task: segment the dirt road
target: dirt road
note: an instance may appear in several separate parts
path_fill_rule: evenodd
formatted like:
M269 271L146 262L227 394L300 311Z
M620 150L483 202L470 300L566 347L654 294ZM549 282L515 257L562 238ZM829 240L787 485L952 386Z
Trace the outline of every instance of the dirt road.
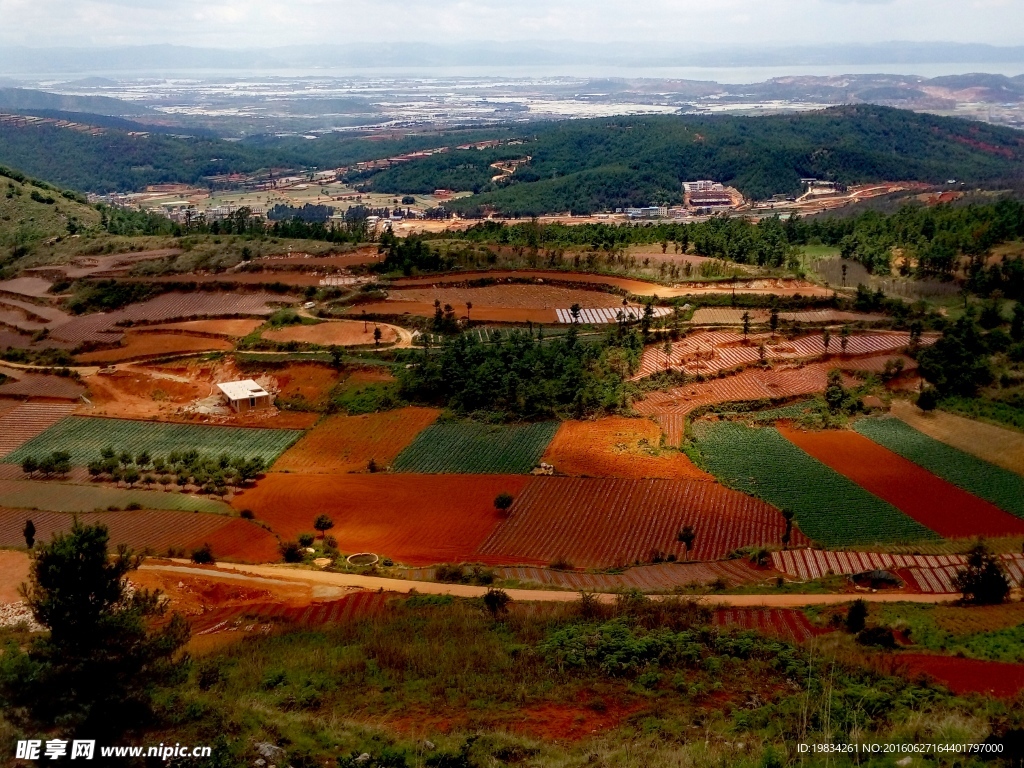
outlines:
M143 564L142 569L198 576L208 579L218 579L266 585L268 579L289 582L298 582L313 586L380 590L407 593L413 591L423 594L446 594L462 597L481 597L487 592L486 587L370 577L366 576L315 571L287 566L232 565L221 568L197 568L184 561L176 562L172 565L157 563ZM850 594L816 594L714 595L697 598L707 603L736 607L798 607L849 602L859 598L869 602L897 602L936 603L953 602L959 595L854 593ZM577 592L546 590L508 589L507 593L516 601L571 602L579 599ZM602 593L597 596L602 602L613 602L616 596L610 593Z

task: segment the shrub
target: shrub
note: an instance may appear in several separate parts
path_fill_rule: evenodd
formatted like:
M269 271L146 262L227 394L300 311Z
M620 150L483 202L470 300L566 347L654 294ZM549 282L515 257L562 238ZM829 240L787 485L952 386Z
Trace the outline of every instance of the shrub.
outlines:
M929 412L935 409L938 403L938 398L934 388L928 387L923 389L918 396L916 402L917 406L923 411Z
M858 633L864 630L868 613L868 608L867 604L864 600L859 599L850 604L845 621L846 630L853 633Z
M894 649L896 646L895 636L891 629L884 627L870 627L862 630L856 636L856 640L859 644L887 649Z
M514 500L513 496L507 492L502 492L495 497L494 504L495 509L503 513L507 512L512 505Z
M299 542L289 541L291 542L282 542L279 546L279 552L286 563L300 563L304 558L304 553L303 548Z
M244 509L238 514L244 519L251 520L255 519L255 513L250 509Z
M315 537L313 533L304 532L299 534L297 538L300 545L304 547L310 547L314 543Z
M991 605L1004 603L1010 591L1010 584L999 560L983 543L978 543L968 552L966 565L957 572L953 579L953 587L961 592L964 602L979 605Z
M513 599L502 589L489 588L483 599L484 604L493 617L506 613L509 605Z
M205 543L200 547L191 551L191 559L193 563L200 564L213 564L215 561L213 554L212 547L209 543Z

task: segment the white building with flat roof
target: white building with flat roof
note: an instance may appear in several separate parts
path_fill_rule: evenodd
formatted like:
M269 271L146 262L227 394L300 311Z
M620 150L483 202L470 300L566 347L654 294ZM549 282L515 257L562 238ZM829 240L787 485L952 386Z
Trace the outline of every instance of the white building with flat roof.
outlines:
M272 395L255 381L250 379L230 382L220 383L217 386L225 397L230 407L236 412L240 413L269 408L272 404Z

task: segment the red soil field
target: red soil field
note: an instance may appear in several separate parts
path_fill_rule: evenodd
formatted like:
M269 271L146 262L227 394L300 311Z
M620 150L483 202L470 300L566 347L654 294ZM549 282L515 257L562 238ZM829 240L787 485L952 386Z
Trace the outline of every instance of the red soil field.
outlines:
M293 605L288 603L262 601L214 608L191 621L193 634L200 635L237 630L253 623L286 622L309 626L319 626L353 620L378 613L386 608L387 601L394 598L395 594L373 591L357 591L338 600L311 603L307 605Z
M109 528L111 545L124 543L137 550L148 549L156 553L164 553L168 547L183 548L199 545L229 525L235 524L232 534L246 536L252 541L254 553L259 551L259 541L266 538L274 542L273 535L248 521L221 515L164 510L124 511L79 513L78 518L84 524L104 523ZM48 541L57 532L70 530L75 515L53 511L0 508L0 546L24 546L22 530L26 520L31 518L37 530L36 541ZM277 559L276 545L270 559Z
M1002 698L1015 697L1024 687L1024 665L947 656L901 653L897 658L898 663L904 664L909 675L931 677L958 694L980 693Z
M472 322L516 322L555 323L557 319L556 309L527 308L477 307L475 301L472 311ZM431 318L434 314L433 300L429 302L393 301L367 303L355 305L348 310L348 315L358 315L364 312L369 315L375 315L388 317L406 314ZM465 316L465 304L454 307L459 316Z
M148 327L146 331L173 331L197 334L208 334L233 338L241 338L256 330L264 321L260 319L246 318L195 320L164 324Z
M247 520L239 518L229 518L222 525L211 532L197 537L184 546L186 553L207 543L211 545L215 559L220 560L224 559L252 563L275 562L280 559L277 538L271 533Z
M313 325L294 325L278 329L263 331L262 337L271 341L308 343L325 346L336 345L341 346L374 345L374 324L357 321L328 321ZM398 337L395 329L388 325L378 324L382 333L381 344L394 343Z
M449 561L482 560L476 549L501 520L493 505L494 498L503 491L518 495L529 479L523 476L501 476L386 474L310 475L270 473L252 489L237 494L231 502L237 509L249 508L283 538L292 539L302 532L313 532L312 523L317 515L324 513L332 517L335 526L330 532L338 541L341 551L349 553L369 551L413 565L426 565ZM496 564L509 563L509 559L498 554L485 560Z
M433 301L440 300L442 304L451 304L459 314L463 313L467 301L473 302L473 315L478 308L552 309L567 308L577 302L586 307L620 307L622 296L602 291L576 289L553 285L512 283L493 285L476 288L438 287L409 288L390 291L388 302L418 302L429 303L433 313Z
M526 270L520 271L497 270L487 271L456 272L449 275L400 278L393 282L394 287L409 288L433 285L455 284L470 281L486 279L500 280L505 279L528 279L539 280L549 284L561 283L607 285L623 289L638 295L648 295L653 291L668 290L659 284L636 279L589 273L548 270Z
M510 517L487 538L478 551L482 555L520 562L530 560L548 563L564 558L577 567L611 567L652 560L652 549L685 559L685 547L677 541L677 533L686 525L693 525L696 534L690 560L717 560L739 547L751 545L779 545L786 525L779 511L765 503L712 482L696 480L671 480L587 479L535 477L513 504ZM809 541L797 530L793 530L792 546L805 546Z
M673 479L713 479L693 465L689 458L678 451L659 449L661 438L659 427L651 420L610 417L591 421L569 421L563 422L541 460L552 465L559 474L590 477L660 478Z
M1024 520L1019 519L935 476L918 466L855 432L848 430L809 432L783 427L779 431L788 439L810 455L901 510L915 520L946 538L1019 535L1024 533Z
M0 456L4 456L74 412L75 406L70 404L46 403L26 403L19 404L0 415Z
M0 549L0 603L21 602L22 598L18 591L19 584L28 581L30 560L25 553Z
M79 363L115 363L129 360L206 351L227 351L233 348L232 343L226 340L199 336L190 336L178 333L150 333L129 331L124 336L123 345L112 349L89 352L75 356Z
M131 278L125 282L160 282L179 283L185 281L201 284L218 283L233 283L249 285L262 285L272 283L283 283L288 285L309 286L317 286L322 276L315 274L306 274L296 271L264 271L262 272L237 272L201 275L189 275L185 276L178 274L163 275L150 278Z
M822 632L814 627L802 611L791 609L754 608L750 609L737 608L733 609L716 609L713 619L715 625L734 629L755 630L761 633L778 636L796 642L802 642Z
M335 370L327 366L313 363L295 363L273 370L272 374L278 384L279 396L286 399L301 398L313 404L321 404L339 380L339 375Z
M440 411L427 408L410 407L381 413L355 416L330 416L284 453L273 466L274 471L282 471L315 474L334 474L366 471L369 460L373 459L382 469L389 466L403 449L409 445L417 434L435 421Z

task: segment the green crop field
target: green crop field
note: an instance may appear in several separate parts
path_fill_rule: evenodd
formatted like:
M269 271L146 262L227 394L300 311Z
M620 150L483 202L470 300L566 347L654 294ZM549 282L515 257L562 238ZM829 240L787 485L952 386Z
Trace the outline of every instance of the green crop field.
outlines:
M861 419L853 426L859 433L953 484L985 500L1018 517L1024 518L1024 477L997 466L929 437L897 418Z
M50 510L58 512L85 512L113 507L124 509L136 503L145 509L177 510L229 514L233 511L226 503L210 498L197 497L177 492L154 491L65 483L54 481L0 480L0 507Z
M886 542L936 539L937 535L883 500L875 496L805 453L769 427L755 429L731 422L708 423L699 421L692 429L705 467L727 486L759 497L779 508L793 510L798 527L808 536L822 545L834 547Z
M303 433L298 430L285 430L160 423L129 420L73 416L59 422L3 458L4 463L19 463L28 456L39 458L59 450L70 452L73 465L84 465L99 458L102 450L109 446L117 452L128 451L134 455L147 450L152 457L165 457L173 451L197 450L204 455L216 456L224 453L247 458L262 457L268 466Z
M394 464L396 471L429 473L523 474L528 472L536 465L560 425L556 420L531 424L503 426L486 425L473 422L450 422L436 423L426 429L399 455Z

